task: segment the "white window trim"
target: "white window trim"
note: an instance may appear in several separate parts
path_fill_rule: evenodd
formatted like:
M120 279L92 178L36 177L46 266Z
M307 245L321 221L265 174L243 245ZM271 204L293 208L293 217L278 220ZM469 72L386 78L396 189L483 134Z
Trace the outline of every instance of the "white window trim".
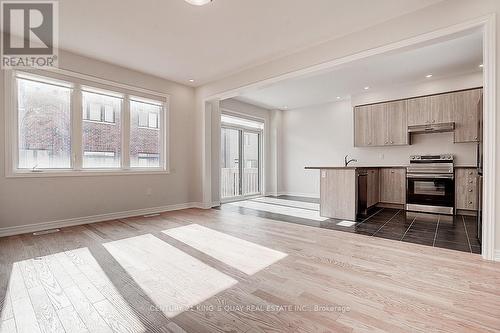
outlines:
M4 102L5 112L5 177L10 178L57 177L128 175L147 175L170 174L169 161L169 134L170 112L169 107L170 95L146 89L119 83L79 73L59 69L57 70L32 70L28 71L16 70L4 70L4 76L5 98ZM17 116L17 91L15 83L16 72L25 72L30 75L37 75L48 78L72 83L71 108L72 150L71 169L39 169L35 171L27 169L18 169ZM83 154L82 149L82 124L84 120L81 115L82 109L81 90L87 90L89 86L93 87L97 90L106 90L123 96L122 109L122 166L118 169L82 169ZM130 116L129 103L130 99L140 101L145 100L154 101L163 106L159 116L160 128L160 168L131 168L129 164Z

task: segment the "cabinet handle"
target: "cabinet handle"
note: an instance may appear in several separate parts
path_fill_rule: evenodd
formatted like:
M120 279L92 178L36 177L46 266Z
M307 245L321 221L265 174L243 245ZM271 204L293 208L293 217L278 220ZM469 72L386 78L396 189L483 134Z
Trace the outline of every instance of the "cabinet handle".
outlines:
M469 175L472 175L474 173L471 171L470 170Z
M469 204L472 204L474 202L470 201Z
M388 144L388 141L385 141L385 144Z
M393 141L391 139L390 143L393 144Z
M474 140L477 140L479 138L476 136L475 135Z
M467 191L471 192L474 190L470 189Z
M432 120L432 123L435 123L435 120Z

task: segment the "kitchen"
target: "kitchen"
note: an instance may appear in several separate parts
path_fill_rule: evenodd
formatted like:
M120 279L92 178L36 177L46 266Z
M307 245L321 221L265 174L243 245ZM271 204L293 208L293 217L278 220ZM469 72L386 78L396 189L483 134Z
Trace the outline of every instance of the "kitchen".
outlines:
M278 169L278 198L288 196L297 200L316 200L319 204L319 215L327 220L321 223L331 229L481 254L481 224L482 88L483 84L482 37L476 30L470 33L416 48L353 62L330 72L312 74L299 79L292 79L242 94L237 100L270 109L280 109L279 140L277 144L281 165Z
M480 189L482 184L481 155L481 144L480 140L482 107L482 88L464 90L354 107L355 147L410 145L415 135L425 135L430 136L436 133L452 133L454 144L473 143L477 145L477 165L455 166L453 154L422 155L410 155L408 165L388 166L350 166L350 161L356 164L357 160L346 157L342 167L319 167L309 166L305 169L319 169L321 178L320 211L321 216L354 221L366 218L378 208L388 208L404 210L410 212L476 217L477 228L476 233L479 244L481 240Z

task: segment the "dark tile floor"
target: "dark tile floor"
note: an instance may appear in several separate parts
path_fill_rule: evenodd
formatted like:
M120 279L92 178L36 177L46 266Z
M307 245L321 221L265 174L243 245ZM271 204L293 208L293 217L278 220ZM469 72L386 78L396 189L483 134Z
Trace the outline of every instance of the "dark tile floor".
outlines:
M403 210L383 208L378 209L365 219L359 219L355 225L347 227L337 225L341 220L329 219L322 222L288 215L280 214L222 204L218 209L236 211L243 214L263 217L281 221L354 233L412 243L480 254L481 250L480 244L477 238L477 226L475 217L458 215L454 216L409 212ZM280 196L281 199L310 202L317 202L317 199L286 196Z

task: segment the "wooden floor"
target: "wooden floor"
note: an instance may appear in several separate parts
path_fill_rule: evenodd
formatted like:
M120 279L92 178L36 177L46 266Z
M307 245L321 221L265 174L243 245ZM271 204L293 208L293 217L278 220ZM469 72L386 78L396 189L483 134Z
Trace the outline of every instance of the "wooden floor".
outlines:
M500 332L500 263L485 262L478 255L277 221L230 211L189 209L147 218L133 218L68 228L58 233L40 236L24 235L0 239L0 286L1 332L344 332Z

